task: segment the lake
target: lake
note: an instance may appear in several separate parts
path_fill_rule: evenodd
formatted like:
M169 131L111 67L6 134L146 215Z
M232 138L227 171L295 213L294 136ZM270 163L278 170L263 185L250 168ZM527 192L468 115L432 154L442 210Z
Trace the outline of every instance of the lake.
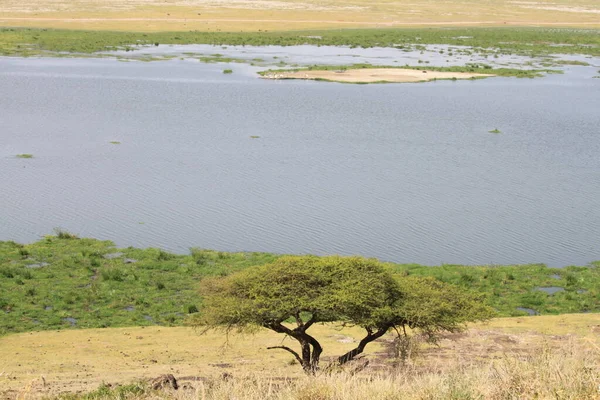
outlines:
M600 257L600 83L598 67L567 67L564 74L535 79L497 78L473 81L444 81L416 84L355 85L306 81L273 81L256 78L259 68L244 64L205 64L191 59L154 62L121 62L114 59L0 58L0 240L31 242L59 227L82 236L113 240L120 246L151 246L182 253L193 247L233 251L359 255L406 263L509 264L539 262L553 266L584 265ZM16 158L21 152L34 154L32 159ZM233 75L222 74L225 68L233 68Z

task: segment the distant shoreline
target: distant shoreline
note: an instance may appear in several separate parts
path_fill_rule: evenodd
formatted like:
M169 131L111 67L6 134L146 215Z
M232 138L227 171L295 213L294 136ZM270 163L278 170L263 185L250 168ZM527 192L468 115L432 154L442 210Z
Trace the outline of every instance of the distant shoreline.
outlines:
M394 48L404 51L423 51L426 45L442 45L468 47L472 52L493 57L498 55L547 56L560 54L600 56L600 29L541 28L515 27L491 28L487 27L387 28L287 31L240 32L224 31L196 31L178 32L174 31L144 32L24 28L2 27L0 19L0 56L43 56L66 57L119 50L135 52L149 46L168 45L201 44L220 46L291 46L304 45L373 48Z

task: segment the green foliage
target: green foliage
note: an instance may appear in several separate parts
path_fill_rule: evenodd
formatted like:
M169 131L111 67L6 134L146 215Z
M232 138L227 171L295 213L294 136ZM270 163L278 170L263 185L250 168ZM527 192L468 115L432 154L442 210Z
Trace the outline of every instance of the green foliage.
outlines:
M225 69L224 71L223 69L223 74L232 74L233 72L233 70L231 69Z
M19 154L15 156L18 158L25 159L29 159L33 158L33 155L28 153L23 153L25 154Z
M188 314L193 314L199 312L199 311L196 305L192 304L186 307L186 310Z
M460 287L444 283L431 277L420 277L410 276L398 279L399 284L404 297L398 305L397 313L403 323L412 329L419 329L432 341L436 340L437 334L443 331L454 332L462 330L466 322L483 320L491 318L495 313L485 304L485 295L471 292Z
M55 231L57 238L62 239L77 239L79 238L75 235L65 230L58 228L56 228Z
M202 286L203 304L201 315L197 322L209 326L221 326L227 329L243 329L256 326L267 326L301 316L311 319L315 322L346 322L374 329L387 323L390 318L392 304L401 298L401 294L393 277L379 262L356 257L349 258L337 257L300 257L288 256L279 259L271 264L251 268L224 278L205 279Z

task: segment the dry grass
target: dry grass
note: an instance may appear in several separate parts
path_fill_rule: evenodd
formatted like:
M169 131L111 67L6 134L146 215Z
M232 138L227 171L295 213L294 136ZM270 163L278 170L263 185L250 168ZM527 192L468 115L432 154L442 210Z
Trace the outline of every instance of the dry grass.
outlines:
M0 374L0 391L18 392L30 382L43 376L46 382L45 390L49 393L70 392L93 389L103 382L128 382L170 373L176 376L218 376L225 371L235 375L250 372L268 376L274 373L278 376L295 377L301 376L301 369L296 365L290 365L293 356L281 350L266 350L266 347L280 344L285 337L265 330L256 335L231 336L228 341L221 335L214 333L200 335L190 328L176 327L124 328L34 332L0 337ZM342 332L332 327L316 326L312 329L317 337L322 338L326 356L339 355L356 346L355 340L363 333L357 329L346 329ZM368 350L372 353L382 349L382 344L375 344ZM290 344L288 339L283 343Z
M78 330L17 334L0 338L0 398L35 397L94 390L103 382L114 384L135 382L167 373L173 374L190 389L168 394L145 392L144 398L161 397L227 399L395 399L456 399L479 398L491 399L534 398L534 393L540 394L539 398L592 399L600 398L597 389L600 382L600 314L575 314L569 315L496 319L486 324L475 324L467 333L445 336L438 347L422 345L402 369L393 368L391 336L368 348L369 368L354 378L339 376L321 377L315 382L307 381L297 365L290 365L291 357L285 352L275 350L267 351L265 347L281 343L282 337L265 331L253 336L231 337L226 349L223 338L213 333L201 336L189 329L160 327ZM315 329L315 336L324 339L325 356L334 356L354 346L361 332L353 329L338 330L326 325ZM225 372L235 378L226 382L218 378ZM192 377L201 377L203 381L193 381ZM412 396L397 397L399 393Z
M219 400L223 399L266 400L363 400L367 399L406 400L451 400L486 399L490 400L521 399L555 399L592 400L600 398L598 368L599 354L591 354L585 348L570 344L567 348L557 351L540 348L528 357L509 356L482 366L476 366L455 362L453 372L441 374L431 371L416 370L409 368L366 377L343 375L321 376L316 379L303 378L285 383L254 376L249 376L228 380L221 379L189 385L189 389L176 392L148 392L131 398L148 399L172 398L177 399L203 399Z
M367 375L336 374L319 376L313 379L305 377L284 380L260 375L242 375L194 381L179 380L183 384L179 390L153 391L144 383L128 388L95 391L89 398L98 399L165 399L187 400L196 399L209 400L363 400L367 399L404 400L457 400L480 399L496 400L515 399L545 399L600 400L600 350L570 341L558 350L543 345L531 350L528 355L508 354L499 359L483 363L466 362L456 359L451 361L451 370L441 373L433 369L415 368L411 366ZM32 385L20 392L21 398L33 398L38 393ZM76 395L67 399L85 398Z
M468 0L431 1L427 0L383 0L376 2L364 0L226 0L3 0L0 6L0 26L18 26L98 30L151 31L185 31L189 30L218 31L294 30L324 28L428 26L553 26L600 27L600 3L596 0L544 0L534 1L492 0L479 0L475 2Z

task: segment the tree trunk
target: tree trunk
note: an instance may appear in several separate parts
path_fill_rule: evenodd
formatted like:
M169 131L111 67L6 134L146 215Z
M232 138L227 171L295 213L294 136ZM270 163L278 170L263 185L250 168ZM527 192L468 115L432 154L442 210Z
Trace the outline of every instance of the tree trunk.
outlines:
M313 375L318 371L319 367L320 356L323 349L319 342L313 337L305 332L306 329L312 325L312 321L306 324L301 324L297 329L291 329L286 327L280 323L275 323L267 325L266 327L276 332L286 334L299 342L301 349L301 354L298 353L286 346L277 346L269 347L266 349L282 349L291 353L301 365L305 373L309 375Z
M312 366L311 353L311 348L309 342L305 340L301 339L296 339L300 342L302 350L302 365L303 369L306 373L310 375L314 373L313 370Z

